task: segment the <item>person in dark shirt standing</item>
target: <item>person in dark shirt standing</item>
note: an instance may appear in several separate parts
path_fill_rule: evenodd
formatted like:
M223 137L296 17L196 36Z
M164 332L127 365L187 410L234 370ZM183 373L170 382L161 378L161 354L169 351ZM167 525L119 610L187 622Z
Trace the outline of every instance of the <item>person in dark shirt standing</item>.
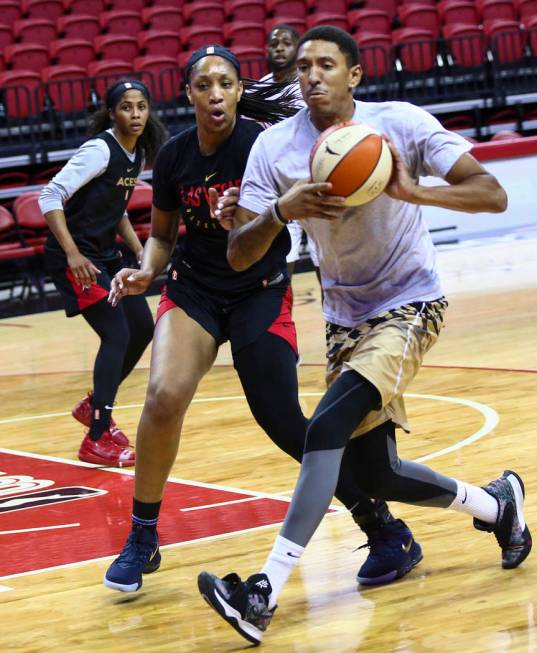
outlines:
M145 161L151 161L165 138L164 128L151 112L149 92L146 86L138 80L120 80L107 89L105 107L90 118L90 139L82 145L62 169L41 192L39 205L51 229L45 247L45 263L55 285L62 297L68 318L80 313L101 339L93 371L94 390L73 409L73 417L89 427L77 455L82 461L112 466L132 466L136 458L127 437L117 426L111 416L112 408L119 385L135 366L152 338L153 322L150 310L144 297L129 297L118 312L107 303L111 279L122 266L121 253L115 240L118 233L139 260L144 250L126 214L126 207Z
M285 258L290 246L289 232L284 228L256 264L241 272L233 271L226 258L228 233L218 222L232 218L248 155L262 128L249 117L264 123L275 122L295 112L285 95L269 100L286 86L259 89L251 85L244 94L238 58L222 46L208 46L193 53L187 66L187 94L196 111L196 126L177 135L161 148L153 170L152 235L146 243L141 270L121 269L112 282L111 302L118 306L121 299L143 292L167 264L175 246L180 216L186 225L186 234L174 252L167 282L159 306L152 349L150 380L137 435L137 456L131 532L121 554L108 569L103 580L108 588L134 593L142 586L142 574L157 570L161 559L156 529L164 487L177 453L183 419L201 378L211 369L220 345L229 339L234 363L255 420L280 448L300 462L302 456L307 422L298 403L297 352L295 328L291 316L291 296ZM357 487L344 466L336 494L360 525L378 529L395 521L384 502L375 504ZM389 569L376 569L371 581L392 580L399 569L392 570L393 559L381 560ZM403 562L398 559L401 575L411 568L407 553Z

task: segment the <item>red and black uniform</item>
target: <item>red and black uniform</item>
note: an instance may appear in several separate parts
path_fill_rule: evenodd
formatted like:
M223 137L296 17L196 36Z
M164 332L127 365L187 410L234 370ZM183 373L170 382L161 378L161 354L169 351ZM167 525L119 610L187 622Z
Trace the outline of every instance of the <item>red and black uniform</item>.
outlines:
M240 185L250 149L262 129L253 121L237 118L235 128L229 137L213 155L205 156L200 152L196 127L190 128L170 140L160 151L153 172L153 205L164 211L180 210L186 229L186 235L179 243L174 253L166 287L159 309L159 315L172 306L177 305L214 337L218 345L230 339L233 354L255 341L266 332L276 333L285 339L296 353L296 335L291 316L290 291L285 258L291 244L287 230L282 230L262 259L246 270L239 272L232 270L227 259L227 242L228 234L210 214L208 188L215 188L220 195L228 188Z

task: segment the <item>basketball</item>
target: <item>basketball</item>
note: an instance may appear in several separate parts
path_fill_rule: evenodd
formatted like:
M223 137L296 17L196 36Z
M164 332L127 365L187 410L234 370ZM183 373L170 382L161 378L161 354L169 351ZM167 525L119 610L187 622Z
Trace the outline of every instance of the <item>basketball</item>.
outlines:
M329 194L345 197L345 204L349 206L358 206L371 201L381 194L389 182L392 172L392 155L388 145L376 131L366 124L349 121L331 127L320 134L312 149L309 161L312 182L330 182L334 185Z

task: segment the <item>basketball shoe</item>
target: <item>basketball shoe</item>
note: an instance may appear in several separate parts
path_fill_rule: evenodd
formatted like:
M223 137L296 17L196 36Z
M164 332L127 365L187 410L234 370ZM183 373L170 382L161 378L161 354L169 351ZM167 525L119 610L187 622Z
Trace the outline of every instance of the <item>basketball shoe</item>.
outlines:
M357 576L358 583L365 585L373 585L391 582L403 576L413 569L423 558L421 547L414 539L411 531L401 519L393 519L387 522L381 523L369 528L364 528L368 536L368 542L359 548L369 547L370 551L366 560L359 570Z
M474 518L474 527L480 531L493 532L502 551L502 567L506 569L515 568L522 563L529 554L532 547L532 541L530 532L525 522L523 511L525 492L524 485L521 478L514 471L506 470L501 476L482 488L497 500L499 509L496 524L490 524Z
M83 399L79 401L71 411L74 418L88 428L91 426L92 414L92 400L93 392L91 391ZM120 446L125 447L131 446L129 440L122 430L118 428L113 418L110 418L109 429L111 435L114 442Z
M142 585L142 574L152 573L160 567L161 557L157 533L151 529L134 524L121 553L110 566L106 572L103 581L106 587L125 592L136 592Z
M276 606L269 610L268 605L272 588L266 574L256 574L249 577L244 583L236 573L231 573L221 578L207 572L201 572L198 577L198 588L205 601L226 621L247 640L256 645L261 643L264 634L273 616Z
M119 467L126 467L135 465L135 453L132 449L118 445L113 439L109 430L103 432L100 438L96 441L91 439L87 432L81 444L78 454L78 458L82 461L106 466Z

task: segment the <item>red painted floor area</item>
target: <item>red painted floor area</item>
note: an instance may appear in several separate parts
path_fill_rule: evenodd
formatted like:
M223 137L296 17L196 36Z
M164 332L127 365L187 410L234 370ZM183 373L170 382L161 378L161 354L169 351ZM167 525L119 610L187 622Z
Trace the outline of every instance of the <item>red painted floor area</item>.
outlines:
M0 543L3 553L0 565L0 578L8 576L117 554L123 545L129 530L134 479L132 475L39 458L0 451ZM159 523L160 541L162 545L187 541L254 528L283 521L288 505L287 501L261 497L247 501L183 512L187 508L208 506L213 504L248 499L251 494L182 482L170 481L167 486Z

